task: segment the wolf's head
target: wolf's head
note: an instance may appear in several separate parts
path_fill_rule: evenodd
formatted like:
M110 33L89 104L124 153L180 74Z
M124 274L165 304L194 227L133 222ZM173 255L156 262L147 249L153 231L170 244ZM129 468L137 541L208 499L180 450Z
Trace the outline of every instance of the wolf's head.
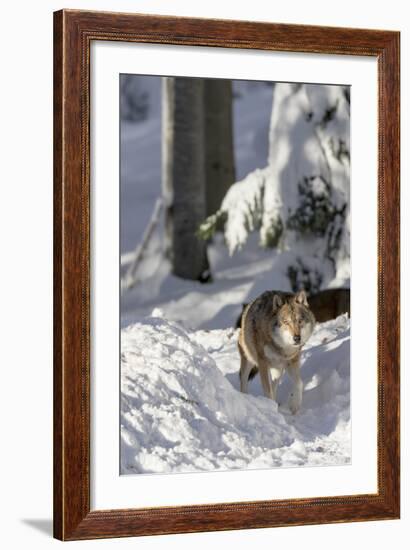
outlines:
M307 341L310 337L313 331L315 323L315 318L309 307L305 291L302 290L295 295L289 295L275 294L273 297L273 319L272 336L276 345L282 348L287 348L300 349Z

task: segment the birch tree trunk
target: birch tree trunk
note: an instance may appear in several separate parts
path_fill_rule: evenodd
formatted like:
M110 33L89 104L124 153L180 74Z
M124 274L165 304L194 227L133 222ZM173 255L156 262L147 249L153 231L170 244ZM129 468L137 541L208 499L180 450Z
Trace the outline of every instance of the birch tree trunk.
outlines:
M232 85L230 80L212 79L206 79L204 83L205 105L205 142L206 146L205 155L206 195L207 216L214 214L220 207L223 199L228 189L235 181L235 175L233 145L232 116Z
M165 201L166 219L166 241L167 254L171 262L173 273L180 278L205 281L209 276L209 265L207 255L206 243L196 235L199 227L206 216L205 178L204 99L204 81L200 79L173 77L164 77L163 83L163 196Z

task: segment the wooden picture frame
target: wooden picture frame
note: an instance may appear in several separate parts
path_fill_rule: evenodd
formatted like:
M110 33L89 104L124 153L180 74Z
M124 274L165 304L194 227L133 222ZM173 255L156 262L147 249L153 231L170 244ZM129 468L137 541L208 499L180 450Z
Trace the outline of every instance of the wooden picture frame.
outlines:
M399 518L400 505L399 402L400 388L399 359L399 226L399 127L399 32L388 31L168 17L128 14L64 10L54 13L54 537L64 540L70 540L143 535L390 519ZM90 510L90 141L89 137L90 103L90 45L93 40L137 42L330 54L377 57L378 68L378 400L378 493L357 495L139 509Z

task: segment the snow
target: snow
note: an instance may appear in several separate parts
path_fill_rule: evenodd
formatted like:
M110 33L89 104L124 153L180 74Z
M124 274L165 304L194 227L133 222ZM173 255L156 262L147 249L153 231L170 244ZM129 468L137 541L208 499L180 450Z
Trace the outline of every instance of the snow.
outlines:
M259 230L261 244L266 247L274 247L284 251L292 251L288 264L297 277L306 269L318 274L317 280L306 281L313 292L339 283L344 286L350 285L350 274L346 267L350 258L350 109L347 88L338 86L277 83L274 88L269 134L269 151L264 167L250 172L230 187L222 203L219 213L225 220L225 236L230 253L240 250L251 232ZM301 285L293 284L294 290Z
M347 201L349 190L349 163L347 157L337 160L330 144L342 139L350 151L349 130L350 116L342 86L310 85L299 85L282 83L275 86L269 138L270 142L268 164L269 172L269 183L265 190L265 213L261 231L262 235L269 230L270 218L277 215L279 204L281 217L286 220L291 212L297 209L301 200L298 185L305 178L310 178L312 190L316 195L325 193L324 182L330 185L332 203L339 207ZM288 242L288 247L292 246L295 242ZM335 109L333 115L326 115Z
M216 235L208 251L214 282L205 284L194 281L181 280L171 274L169 264L160 256L160 237L154 240L139 269L139 277L142 282L121 296L121 326L124 327L150 314L154 307L159 307L170 321L183 322L185 326L197 329L225 328L233 326L242 308L242 303L250 301L263 291L270 288L290 290L289 283L282 262L287 256L259 248L257 244L257 234L250 237L241 252L230 257L221 235Z
M262 206L266 175L266 170L257 169L245 177L242 181L237 182L229 191L225 197L221 205L221 210L228 214L224 230L227 246L231 255L237 250L242 248L246 242L249 234L260 226L262 219Z
M278 389L278 405L263 396L258 375L250 384L250 393L246 395L239 392L237 339L238 331L231 328L220 330L189 330L178 323L167 321L158 308L152 315L121 331L121 474L182 472L302 466L342 465L351 462L350 418L350 321L345 315L316 327L314 334L303 350L301 373L305 388L302 410L296 415L291 415L286 405L291 382L284 376Z

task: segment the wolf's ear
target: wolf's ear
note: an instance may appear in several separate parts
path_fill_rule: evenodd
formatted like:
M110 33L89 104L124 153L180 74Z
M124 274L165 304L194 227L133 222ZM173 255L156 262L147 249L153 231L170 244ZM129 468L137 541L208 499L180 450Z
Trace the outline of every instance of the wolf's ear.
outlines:
M273 309L276 310L282 307L283 303L284 303L282 298L280 295L276 294L273 297Z
M295 298L295 302L305 306L308 306L307 296L305 291L304 290L300 290L296 295Z

